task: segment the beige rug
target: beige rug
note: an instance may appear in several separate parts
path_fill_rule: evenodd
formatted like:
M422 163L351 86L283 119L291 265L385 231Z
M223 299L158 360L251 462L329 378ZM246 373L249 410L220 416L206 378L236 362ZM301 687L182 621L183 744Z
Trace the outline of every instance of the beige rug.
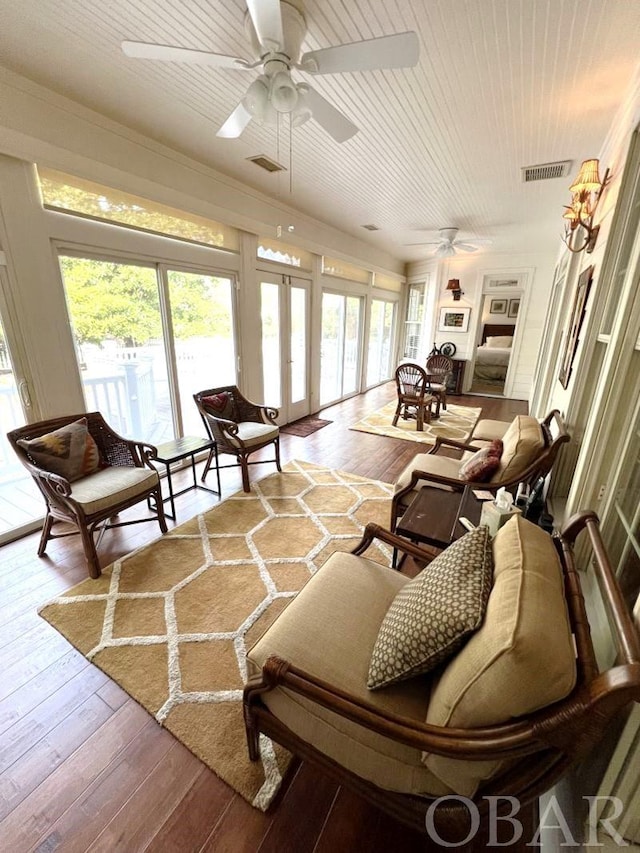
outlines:
M423 432L417 432L417 423L415 419L403 420L401 416L395 428L392 423L398 401L392 401L381 408L371 413L349 429L429 444L433 444L437 435L459 441L465 441L470 435L483 409L452 404L448 402L446 411L442 410L439 419L433 419L429 425L425 423Z
M333 551L354 548L367 522L388 523L392 486L302 462L290 462L281 474L275 473L252 485L252 494L237 493L210 510L173 529L158 540L118 560L96 580L88 579L41 608L40 614L90 660L111 677L207 765L254 806L264 811L276 794L292 756L265 737L261 738L261 763L248 761L241 704L246 652ZM370 557L390 565L390 551L371 548Z

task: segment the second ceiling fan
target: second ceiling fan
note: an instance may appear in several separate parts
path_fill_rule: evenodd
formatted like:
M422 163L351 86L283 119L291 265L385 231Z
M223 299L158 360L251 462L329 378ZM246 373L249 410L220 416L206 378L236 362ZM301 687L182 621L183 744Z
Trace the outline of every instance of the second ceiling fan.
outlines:
M422 241L418 243L404 244L408 246L413 246L436 247L431 249L431 253L437 257L451 257L455 255L460 251L467 253L475 252L480 246L491 245L492 241L488 239L480 238L472 238L471 242L456 239L459 229L456 227L439 228L440 239L433 241Z
M299 126L312 117L338 142L344 142L359 130L355 124L305 81L297 82L292 78L292 70L317 75L415 66L419 57L419 44L416 32L407 32L301 53L307 28L302 10L286 0L247 0L245 25L251 45L252 59L175 46L129 41L122 41L122 50L128 57L200 64L221 68L249 71L262 67L262 72L249 86L244 96L217 132L218 137L238 138L253 119L265 124L277 124L278 114L290 114L292 126Z

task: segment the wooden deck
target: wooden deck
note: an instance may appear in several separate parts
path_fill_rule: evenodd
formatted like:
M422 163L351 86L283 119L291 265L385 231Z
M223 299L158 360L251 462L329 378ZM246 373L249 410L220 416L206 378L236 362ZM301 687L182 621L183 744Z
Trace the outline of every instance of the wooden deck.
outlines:
M79 541L74 538L52 542L44 559L36 557L37 533L0 548L0 850L15 853L26 851L177 851L259 851L263 853L340 853L344 851L425 851L424 840L341 788L310 766L299 764L277 806L267 815L254 810L148 715L137 703L76 651L35 612L38 606L87 576ZM297 458L391 482L418 450L411 442L349 431L348 426L394 397L394 386L390 383L321 412L321 416L335 422L306 438L282 435L282 461ZM157 525L149 523L107 532L99 549L103 565L158 536ZM453 401L483 408L483 416L508 420L527 409L522 402L461 396ZM178 524L216 503L216 496L194 489L176 500ZM223 496L241 488L239 469L223 470ZM251 469L252 479L271 472L273 465ZM177 486L189 473L175 475Z

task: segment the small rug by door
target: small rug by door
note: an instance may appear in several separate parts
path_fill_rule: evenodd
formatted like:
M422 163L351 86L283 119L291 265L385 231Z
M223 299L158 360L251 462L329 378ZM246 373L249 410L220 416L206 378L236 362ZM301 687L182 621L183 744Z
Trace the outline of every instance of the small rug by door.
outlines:
M425 423L423 432L417 431L417 423L415 419L404 420L400 417L396 426L392 426L393 419L398 401L392 401L381 408L371 413L360 421L350 427L349 429L429 444L434 444L435 438L439 436L465 442L469 437L482 412L481 408L470 407L447 403L447 411L441 409L440 417L432 420L430 424Z
M239 492L149 544L114 562L97 580L87 579L40 609L40 614L82 653L122 687L220 777L258 809L265 810L276 795L292 756L264 736L261 740L261 761L253 763L248 760L241 703L247 651L334 550L352 550L369 520L387 526L393 486L304 462L289 462L283 470L252 484L251 493ZM390 566L390 550L385 546L370 548L369 557Z
M280 432L301 437L305 437L315 432L332 423L334 421L313 417L306 417L280 428Z

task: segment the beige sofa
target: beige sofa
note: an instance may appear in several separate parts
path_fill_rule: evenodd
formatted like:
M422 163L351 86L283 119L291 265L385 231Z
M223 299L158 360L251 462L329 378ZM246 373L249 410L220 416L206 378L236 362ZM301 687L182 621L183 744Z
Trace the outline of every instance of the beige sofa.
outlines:
M510 422L490 420L480 420L475 427L468 442L464 443L438 437L434 446L428 453L417 454L401 473L396 481L391 512L391 528L394 532L397 522L422 486L438 486L449 489L462 490L466 485L494 491L503 486L511 490L515 489L519 482L531 483L550 472L560 448L570 438L559 412L555 409L541 422L529 415L518 415ZM499 438L504 444L499 466L488 482L474 482L460 477L460 466L490 441ZM441 451L457 452L455 457Z
M410 581L407 577L361 556L375 537L414 556L426 557L423 551L375 525L368 525L362 544L351 554L335 552L248 653L244 708L250 757L258 760L260 732L265 733L402 820L424 830L425 811L436 797L453 794L472 798L483 815L487 794L517 796L523 804L534 799L566 771L567 766L585 755L606 729L606 720L632 698L640 701L640 651L638 638L604 554L594 513L585 513L570 520L560 541L518 516L501 528L493 543L494 579L483 624L454 657L434 672L376 691L367 690L367 671L380 625L395 595ZM625 636L618 642L624 653L613 672L598 674L579 584L570 553L577 532L586 527L596 547L596 572L614 615L613 627ZM449 802L438 812L441 832L459 825L467 807ZM598 715L598 727L584 724ZM566 600L565 584L572 594Z

